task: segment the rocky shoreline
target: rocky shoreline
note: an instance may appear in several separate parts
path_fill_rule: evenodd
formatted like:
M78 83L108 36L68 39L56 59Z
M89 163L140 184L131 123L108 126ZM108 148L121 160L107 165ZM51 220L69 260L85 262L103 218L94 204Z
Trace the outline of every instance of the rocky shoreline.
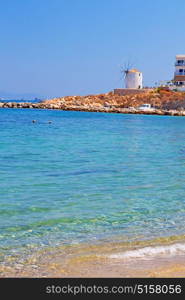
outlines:
M79 96L68 96L59 98L55 98L43 101L38 103L18 102L0 102L0 108L9 108L32 109L51 109L69 111L99 112L110 113L137 114L158 115L185 116L185 93L181 92L175 92L160 90L149 90L148 92L144 92L140 94L120 96L115 94L111 92L104 94L95 95ZM150 110L142 110L137 107L145 103L150 103L153 108Z
M94 112L114 113L133 114L139 114L156 115L160 115L181 116L185 116L185 110L177 110L173 109L169 110L161 109L154 109L146 111L135 108L129 108L109 107L97 107L94 105L89 107L87 106L69 106L54 104L42 103L28 103L24 102L24 103L7 102L5 103L0 103L0 108L10 108L31 109L51 109L69 111L73 111Z
M185 116L185 110L178 110L172 109L168 110L164 109L154 109L146 111L135 108L129 108L109 107L99 107L93 106L89 107L85 106L64 106L55 104L37 103L25 103L27 102L22 103L10 102L6 102L4 103L0 102L0 108L17 108L38 109L53 109L69 111L74 111L95 112L113 113L132 114L136 114L155 115L159 115L180 116Z

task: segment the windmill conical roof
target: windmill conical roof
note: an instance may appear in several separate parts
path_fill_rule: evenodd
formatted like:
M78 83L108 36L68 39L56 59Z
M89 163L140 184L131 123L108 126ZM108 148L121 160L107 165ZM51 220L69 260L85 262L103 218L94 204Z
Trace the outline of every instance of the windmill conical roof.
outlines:
M135 72L136 73L140 71L136 69L132 69L128 71L131 72Z

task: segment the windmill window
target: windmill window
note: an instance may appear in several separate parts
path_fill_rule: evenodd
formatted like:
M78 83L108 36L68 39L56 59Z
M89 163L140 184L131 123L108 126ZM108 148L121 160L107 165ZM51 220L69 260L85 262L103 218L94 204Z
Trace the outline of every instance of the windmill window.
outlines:
M179 69L179 72L182 73L183 71L183 69Z

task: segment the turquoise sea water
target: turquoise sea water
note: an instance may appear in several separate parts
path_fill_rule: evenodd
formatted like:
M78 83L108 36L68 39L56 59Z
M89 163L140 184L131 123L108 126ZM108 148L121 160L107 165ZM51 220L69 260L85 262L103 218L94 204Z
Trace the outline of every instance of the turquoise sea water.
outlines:
M102 241L127 241L144 240L185 234L185 118L181 117L134 115L76 112L69 112L50 110L8 109L0 109L0 253L13 253L23 248L65 245L85 242L90 243L96 243ZM32 124L33 119L38 121Z

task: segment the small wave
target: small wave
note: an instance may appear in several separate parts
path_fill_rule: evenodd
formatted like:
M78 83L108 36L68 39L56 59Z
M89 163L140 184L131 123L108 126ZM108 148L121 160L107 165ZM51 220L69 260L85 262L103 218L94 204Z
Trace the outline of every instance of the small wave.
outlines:
M114 254L109 255L109 258L116 259L126 259L143 258L152 257L150 256L166 255L185 254L185 244L183 244L177 243L177 244L162 246L150 246L138 249L126 251L126 252Z

